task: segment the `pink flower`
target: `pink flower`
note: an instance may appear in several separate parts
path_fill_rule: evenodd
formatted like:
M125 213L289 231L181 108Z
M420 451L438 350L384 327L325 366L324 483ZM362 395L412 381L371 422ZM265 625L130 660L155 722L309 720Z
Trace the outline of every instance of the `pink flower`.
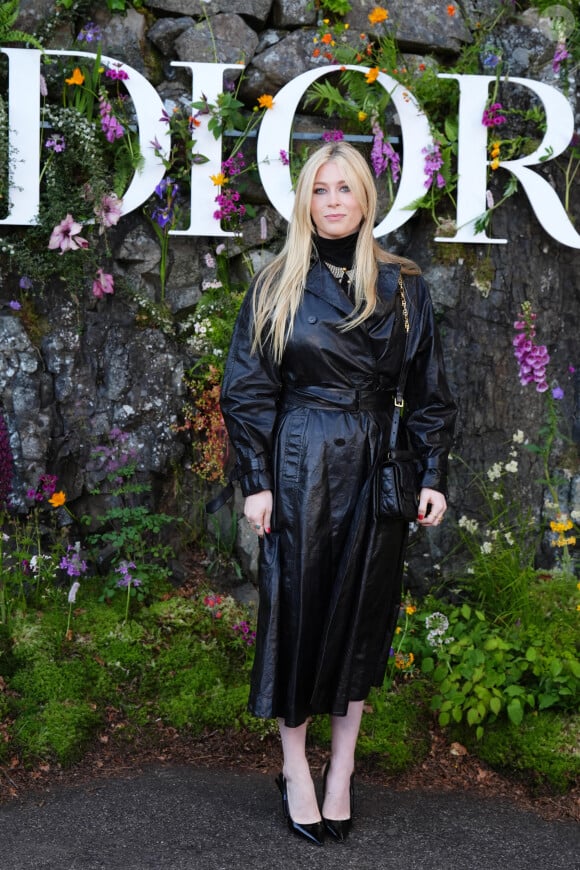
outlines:
M83 228L82 224L75 222L71 214L67 214L64 220L58 225L53 230L48 243L48 248L52 250L60 248L61 254L69 250L76 250L82 248L88 248L89 244L86 240L78 235Z
M94 210L97 217L97 221L101 224L101 233L105 229L116 225L121 217L122 209L122 199L118 198L114 192L103 196L100 204L96 205Z
M95 280L93 281L92 290L93 293L96 298L101 299L106 294L114 294L114 280L112 275L103 271L100 267L97 271Z

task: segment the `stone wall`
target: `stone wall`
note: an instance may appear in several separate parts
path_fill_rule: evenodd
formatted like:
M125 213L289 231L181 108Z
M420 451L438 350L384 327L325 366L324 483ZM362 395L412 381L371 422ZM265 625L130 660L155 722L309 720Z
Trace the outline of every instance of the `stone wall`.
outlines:
M89 460L91 443L115 426L130 432L142 475L154 482L154 501L190 516L197 510L188 494L193 485L189 472L191 449L187 439L171 427L179 420L184 398L183 374L194 360L190 352L159 329L138 324L136 305L121 294L98 304L86 294L80 306L55 295L39 303L46 327L39 347L29 337L25 322L10 310L0 288L0 391L0 405L7 420L16 467L15 499L45 471L57 474L77 512L91 509L87 493L95 482ZM545 398L519 383L511 346L512 326L522 302L528 299L538 313L539 337L552 354L551 371L567 386L561 406L570 442L556 445L567 480L562 489L563 504L578 510L580 494L577 453L580 436L580 287L579 252L555 242L541 229L523 193L515 195L494 217L494 236L509 238L508 245L461 245L434 243L434 223L420 213L383 243L396 251L419 261L432 290L445 348L449 374L460 408L456 452L466 464L480 470L504 457L513 432L521 429L533 442L544 420ZM275 94L287 81L312 67L312 44L318 12L305 0L147 0L142 11L112 16L96 3L93 18L103 29L103 51L149 76L163 100L191 100L191 76L169 65L172 59L247 63L241 94L249 107L261 93ZM397 0L388 4L391 20L396 22L401 46L410 57L448 60L472 42L479 15L492 14L495 0L463 3L452 18L442 12L446 4ZM112 237L116 272L151 300L158 294L159 247L146 221L134 213L121 220ZM555 83L550 63L554 45L531 10L494 32L494 42L503 46L512 74ZM194 309L207 276L203 256L212 246L210 239L175 239L171 242L167 302L176 317ZM275 250L286 226L259 189L253 195L259 215L231 248L233 270L240 269L241 251L258 258L264 247ZM424 587L456 543L449 521L439 531L412 533L410 554L411 586ZM476 503L476 493L468 488L463 463L455 462L450 497L452 512L458 517ZM539 518L543 497L539 461L525 453L524 497ZM55 7L46 0L23 0L18 27L32 29ZM355 0L348 18L353 29L366 29L369 4ZM254 540L239 530L245 566L255 567ZM67 47L71 40L68 27L55 27L47 47ZM259 216L268 216L268 240L260 241ZM323 128L324 117L303 118L311 130ZM569 99L577 112L577 85L572 78ZM577 181L572 194L576 218L580 210Z

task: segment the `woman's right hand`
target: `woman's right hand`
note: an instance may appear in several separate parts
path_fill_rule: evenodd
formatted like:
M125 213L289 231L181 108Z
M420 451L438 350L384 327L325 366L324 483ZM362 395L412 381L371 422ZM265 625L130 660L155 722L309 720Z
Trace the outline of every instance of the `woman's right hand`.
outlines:
M269 489L247 496L244 503L244 515L253 530L261 537L266 533L270 532L271 515L273 502L272 493Z

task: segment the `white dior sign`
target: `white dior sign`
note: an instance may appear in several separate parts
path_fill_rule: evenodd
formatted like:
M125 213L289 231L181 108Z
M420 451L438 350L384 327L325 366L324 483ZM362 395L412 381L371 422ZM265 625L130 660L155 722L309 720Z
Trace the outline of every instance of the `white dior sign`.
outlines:
M7 225L35 225L38 216L40 152L38 132L40 120L40 88L29 88L23 100L21 82L40 82L40 52L33 49L1 48L9 60L9 105L10 153L16 156L10 179L10 213L0 223ZM459 89L458 183L456 193L456 234L435 241L470 243L507 243L507 239L490 238L484 230L476 231L475 222L486 210L488 129L481 122L493 76L442 74L438 77L456 79ZM527 195L536 217L546 232L563 245L580 249L580 239L552 185L531 168L559 156L569 145L575 128L571 105L558 89L534 80L514 78L509 82L531 89L540 100L545 110L546 130L542 142L532 154L500 162L500 166L514 175ZM259 130L257 146L260 178L270 202L288 220L293 201L290 171L279 159L281 149L289 151L293 118L303 94L315 80L342 67L330 65L305 72L289 82L275 95L273 108L265 113ZM390 76L380 72L377 80L390 94L401 122L404 158L395 201L375 230L376 237L385 235L403 225L415 213L406 206L424 196L424 149L433 144L427 118L411 93ZM166 171L156 155L150 143L157 138L168 154L170 146L166 125L160 120L164 105L154 88L139 72L103 54L101 63L125 69L130 77L123 82L132 100L138 121L139 140L144 162L123 196L123 213L130 213L147 201ZM186 230L172 231L172 235L221 237L233 234L222 230L214 217L216 188L210 178L221 171L222 143L207 128L207 116L200 116L195 133L198 148L210 161L191 167L192 208L190 225ZM223 71L240 68L239 64L216 64L174 61L171 65L190 69L193 78L192 101L204 97L213 104L223 89ZM96 55L89 52L49 50L46 54L95 59ZM368 67L348 66L364 75Z

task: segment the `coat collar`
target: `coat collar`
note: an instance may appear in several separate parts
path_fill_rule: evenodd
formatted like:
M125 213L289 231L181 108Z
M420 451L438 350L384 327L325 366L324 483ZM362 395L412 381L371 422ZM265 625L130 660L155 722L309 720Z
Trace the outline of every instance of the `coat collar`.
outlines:
M353 305L349 298L318 257L314 257L307 279L305 290L322 299L345 315L350 315L353 310ZM377 288L379 297L379 304L390 302L397 291L397 285L400 268L397 264L382 264L379 268L379 275Z

